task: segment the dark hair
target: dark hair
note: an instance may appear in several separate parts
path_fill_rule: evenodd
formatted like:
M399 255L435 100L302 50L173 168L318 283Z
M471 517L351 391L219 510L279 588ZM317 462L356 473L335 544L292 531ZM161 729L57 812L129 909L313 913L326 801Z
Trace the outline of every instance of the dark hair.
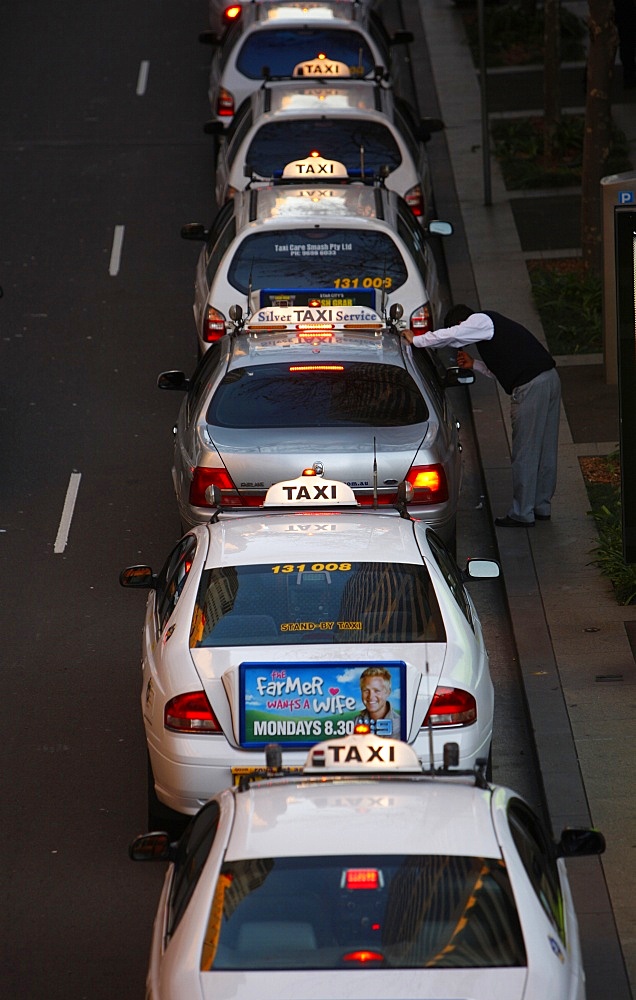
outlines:
M470 317L474 311L464 304L457 304L450 309L446 314L444 320L444 327L450 327L458 325Z

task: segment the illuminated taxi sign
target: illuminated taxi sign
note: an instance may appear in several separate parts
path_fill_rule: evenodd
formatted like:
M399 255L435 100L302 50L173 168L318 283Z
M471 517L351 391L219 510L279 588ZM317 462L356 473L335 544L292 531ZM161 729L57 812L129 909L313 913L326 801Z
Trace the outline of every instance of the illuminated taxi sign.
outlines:
M374 772L399 772L422 773L422 765L413 749L406 742L369 735L352 735L341 739L327 740L315 746L309 752L304 768L304 773L347 772L365 773Z
M384 325L380 316L372 308L357 305L349 306L285 306L273 305L258 310L251 316L248 330L258 331L258 327L268 327L284 325L293 328L301 329L303 324L328 324L342 328L353 326L373 327L381 329Z
M263 506L323 507L344 506L357 506L357 500L351 487L340 481L330 480L317 476L313 477L302 475L295 479L274 484L268 489Z
M324 53L319 53L315 59L304 61L295 66L292 73L292 77L319 76L347 77L351 75L349 66L345 63L329 59Z
M312 151L307 158L291 161L285 165L282 174L282 179L311 179L316 178L321 180L328 179L348 178L348 172L345 164L339 161L326 159L317 151Z

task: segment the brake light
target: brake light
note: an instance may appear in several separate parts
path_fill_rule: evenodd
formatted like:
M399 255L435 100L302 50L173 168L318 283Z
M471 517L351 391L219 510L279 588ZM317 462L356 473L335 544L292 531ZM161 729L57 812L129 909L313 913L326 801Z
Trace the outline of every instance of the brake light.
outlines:
M220 88L217 100L217 115L220 117L231 117L234 113L234 98L232 94L224 88Z
M231 22L236 20L240 17L241 13L241 4L234 4L227 7L224 11L223 16L226 21Z
M425 303L412 313L410 319L410 328L418 335L427 332L433 329L432 317L429 304Z
M226 331L225 316L212 306L208 306L207 310L205 328L203 333L203 337L206 343L212 343L217 341L225 335Z
M380 877L377 869L348 869L345 873L345 887L349 890L377 890L380 886Z
M424 200L421 185L417 184L405 193L405 199L411 210L416 217L421 217L424 213Z
M472 694L461 689L438 687L435 693L422 727L426 729L430 723L433 727L444 726L467 726L473 724L477 718L477 708L475 699Z
M412 466L405 479L413 486L414 494L411 504L433 504L446 502L448 498L448 486L445 471L440 464L426 466Z
M366 964L371 962L380 963L384 963L384 957L382 953L370 950L361 949L343 955L342 961L362 964Z
M216 486L222 491L223 505L241 506L241 499L227 470L221 467L212 468L206 467L195 467L190 485L189 498L189 503L193 506L208 507L212 506L204 494L209 486Z
M179 695L171 699L166 705L164 713L164 727L177 732L200 733L222 733L221 728L212 710L204 691L196 691Z

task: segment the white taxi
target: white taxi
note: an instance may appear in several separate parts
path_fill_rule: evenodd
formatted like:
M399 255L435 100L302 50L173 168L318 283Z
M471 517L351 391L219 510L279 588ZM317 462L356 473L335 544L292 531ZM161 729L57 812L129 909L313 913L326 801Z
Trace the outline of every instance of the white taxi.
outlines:
M217 508L208 523L194 528L179 541L156 576L149 566L131 566L119 575L123 586L150 589L143 632L141 706L150 762L149 815L152 826L194 814L211 795L260 765L263 748L274 739L281 744L286 765L301 765L311 744L350 733L362 721L376 734L407 740L422 761L442 763L444 742L455 739L468 766L490 754L493 714L493 689L480 622L465 582L499 575L495 561L470 559L463 573L437 535L422 521L411 519L407 511L408 491L405 487L395 508L380 510L358 507L353 490L342 482L323 478L312 467L296 478L270 487L262 511L242 513L235 508Z
M245 780L208 801L176 844L160 831L138 837L128 849L133 860L165 860L169 864L153 930L146 995L149 1000L235 999L367 1000L371 997L414 997L425 1000L585 1000L585 981L577 923L564 859L603 853L604 836L591 829L565 829L556 844L530 805L508 788L489 785L480 774L423 773L417 755L404 743L376 736L356 735L323 743L309 752L302 774L287 774L272 746L257 781Z
M391 90L372 81L345 80L330 82L323 79L310 86L300 81L280 81L268 83L247 99L236 114L231 128L220 138L216 171L216 200L219 207L239 190L269 183L328 182L351 179L380 184L402 196L416 216L424 222L433 217L433 197L431 179L425 144L444 124L437 119L418 120L408 104L395 98ZM224 133L218 122L210 122L205 130L213 134Z
M443 324L443 318L450 305L450 296L432 237L451 235L452 225L435 219L421 226L406 202L394 192L360 183L272 186L237 193L217 214L210 228L192 222L181 228L182 239L205 242L196 265L194 315L201 354L231 329L230 308L238 303L249 316L265 305L274 304L282 294L288 298L311 289L333 289L345 299L362 295L376 312L385 318L394 302L403 306L406 322L418 335Z
M392 54L394 46L408 44L413 38L412 33L402 31L389 35L375 12L352 0L279 0L278 3L253 3L245 6L221 38L207 31L199 35L201 42L213 45L208 94L213 117L227 127L242 102L262 85L263 79L322 78L355 77L359 79L390 76L400 93L406 94L408 61L395 59Z

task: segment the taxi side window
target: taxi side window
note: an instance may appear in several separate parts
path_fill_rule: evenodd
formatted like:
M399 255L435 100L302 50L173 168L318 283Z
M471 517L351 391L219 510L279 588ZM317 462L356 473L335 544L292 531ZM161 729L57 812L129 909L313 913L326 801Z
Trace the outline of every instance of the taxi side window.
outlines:
M391 52L389 35L377 12L370 10L368 13L370 33L381 54L382 63L389 72L391 68Z
M215 217L211 226L206 247L206 271L209 282L211 280L210 269L210 264L212 260L218 260L218 253L217 248L221 239L223 239L227 231L231 227L234 222L234 205L233 201L228 201L219 211ZM234 237L235 228L230 238Z
M200 359L198 364L190 380L186 407L187 423L197 419L201 409L201 399L208 391L210 384L214 378L217 367L221 364L226 356L227 346L224 337L212 344Z
M157 585L156 610L158 622L158 632L162 631L177 604L190 569L196 548L196 537L192 535L186 535L172 551L157 578Z
M474 624L471 609L461 577L459 569L451 554L437 534L429 530L426 534L432 553L441 572L454 598L474 632Z
M428 256L428 251L423 234L419 228L412 213L408 209L404 211L401 205L398 210L398 234L406 244L411 255L415 261L422 278L426 280L429 271Z
M426 385L428 389L434 397L437 405L437 411L447 419L446 406L446 397L440 383L440 378L433 359L427 349L418 348L412 351L413 362L423 377Z
M565 943L564 908L554 846L539 820L521 800L512 799L508 807L508 819L511 833L521 861L538 899L551 922Z
M173 935L183 915L198 881L204 865L208 858L218 827L220 815L220 807L217 801L211 799L193 819L179 841L170 892L167 935Z
M236 157L238 151L245 137L253 124L254 117L250 99L248 98L235 114L232 124L230 127L227 138L227 155L228 163L232 163Z
M414 115L411 114L406 101L399 101L396 97L394 108L394 114L395 122L407 146L415 164L417 164L420 154L418 142L415 138L415 132L417 125Z

